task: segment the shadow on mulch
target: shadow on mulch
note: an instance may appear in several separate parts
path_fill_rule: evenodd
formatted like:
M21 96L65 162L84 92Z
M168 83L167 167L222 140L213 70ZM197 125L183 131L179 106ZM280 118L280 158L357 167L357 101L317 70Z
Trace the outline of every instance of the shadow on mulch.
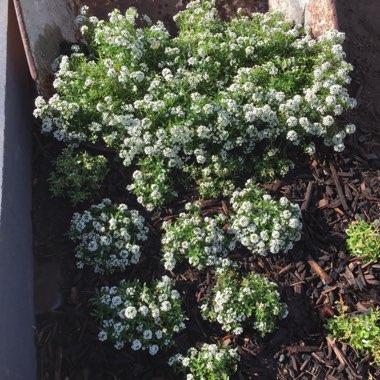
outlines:
M364 311L379 303L380 264L366 265L349 257L346 251L344 228L357 214L370 222L380 216L380 165L378 147L380 130L377 122L380 110L377 101L380 95L380 77L377 71L380 66L380 28L376 18L380 10L380 4L374 1L362 3L352 0L337 0L338 17L342 30L347 32L346 50L349 59L355 66L350 93L358 99L358 108L345 117L359 126L359 132L350 140L349 149L341 156L328 155L320 157L311 163L305 161L284 179L264 186L276 197L284 195L302 207L304 226L302 239L290 254L249 260L243 250L236 251L232 257L245 268L261 273L277 283L282 297L289 307L289 316L280 322L278 330L263 339L250 332L237 339L226 335L216 326L203 321L200 317L196 297L200 285L205 279L205 274L185 268L177 279L178 289L187 291L183 307L190 317L186 331L178 336L177 345L182 352L192 345L223 339L234 340L242 358L236 379L318 379L323 380L380 378L380 370L370 366L368 358L361 362L353 350L344 344L326 342L324 324L333 315L335 302L345 303L351 311ZM78 271L73 260L73 247L66 235L74 210L66 200L50 197L47 181L54 160L62 147L56 142L41 136L36 131L34 144L33 205L35 272L35 298L37 314L36 344L38 351L39 380L109 380L113 379L160 380L177 379L165 363L175 350L152 357L142 352L133 352L129 349L117 351L110 345L97 341L97 324L92 317L89 302L96 288L105 285L105 279L88 271ZM139 209L150 223L151 239L145 248L141 262L122 276L129 278L139 277L144 281L149 281L165 272L159 261L160 214L149 216L125 189L130 177L116 162L99 197L107 196L116 201L128 203L131 207ZM97 14L105 13L118 4L133 5L154 19L163 19L172 29L171 16L185 5L186 1L101 1L93 0ZM266 3L246 0L225 1L219 0L218 5L224 17L230 17L239 6L246 9L266 11ZM221 209L223 205L214 203L204 207ZM107 279L108 283L116 283L120 276Z

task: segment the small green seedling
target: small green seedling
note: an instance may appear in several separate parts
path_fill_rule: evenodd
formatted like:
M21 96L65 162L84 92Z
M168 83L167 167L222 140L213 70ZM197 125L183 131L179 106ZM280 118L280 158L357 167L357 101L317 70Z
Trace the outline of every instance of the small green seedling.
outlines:
M329 321L327 326L332 337L348 343L353 348L361 352L365 355L371 355L375 364L380 366L380 309L370 309L368 314L346 314L342 311L336 316Z
M352 222L346 231L346 233L348 236L347 241L347 245L348 249L353 256L360 257L366 262L379 260L380 254L380 232L377 227L373 223L369 224L362 220L363 221L357 222Z

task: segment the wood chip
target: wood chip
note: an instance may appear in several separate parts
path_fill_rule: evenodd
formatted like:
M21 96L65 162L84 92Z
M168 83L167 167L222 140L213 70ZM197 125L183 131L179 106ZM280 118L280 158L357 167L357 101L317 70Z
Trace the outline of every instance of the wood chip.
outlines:
M287 345L286 350L292 353L298 353L296 352L305 353L314 352L319 350L319 346L303 346L300 345L296 346L288 346Z
M327 285L333 282L333 280L321 267L310 255L308 256L307 256L306 260L312 269L321 279L324 283L324 284L328 284Z
M344 209L346 212L349 208L349 207L347 203L341 186L340 181L335 168L332 162L330 164L331 173L335 183L337 189L338 195L340 199Z
M329 204L329 200L327 199L321 199L318 203L318 208L322 209L327 207Z
M304 202L302 203L301 210L303 211L308 209L310 202L312 191L313 191L314 181L309 181L306 192Z
M279 275L283 274L287 272L292 268L292 264L290 263L287 265L278 272L278 276Z

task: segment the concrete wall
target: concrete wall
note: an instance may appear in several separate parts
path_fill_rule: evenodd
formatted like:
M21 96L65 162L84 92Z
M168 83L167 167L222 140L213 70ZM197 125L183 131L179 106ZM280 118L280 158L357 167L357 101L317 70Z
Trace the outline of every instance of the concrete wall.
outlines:
M0 161L0 335L0 380L32 380L36 378L36 362L34 340L34 324L32 265L31 201L31 129L33 121L31 117L33 96L31 82L16 19L12 0L0 0Z

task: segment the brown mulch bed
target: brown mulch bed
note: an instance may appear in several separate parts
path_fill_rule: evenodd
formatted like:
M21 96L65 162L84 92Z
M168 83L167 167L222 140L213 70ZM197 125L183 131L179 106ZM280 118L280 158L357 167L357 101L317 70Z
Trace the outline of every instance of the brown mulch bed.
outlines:
M329 340L324 325L333 314L336 301L346 305L350 311L363 311L380 303L380 264L363 264L360 260L351 258L346 252L344 231L348 223L358 215L370 222L380 217L380 161L379 157L380 131L378 123L380 110L377 101L380 95L380 25L377 21L380 5L375 1L336 0L341 29L347 33L346 49L349 61L355 65L350 93L358 99L358 108L346 117L358 125L359 131L350 141L348 149L341 155L322 155L312 162L305 161L284 179L264 186L275 196L284 195L301 206L304 226L302 238L291 254L250 260L243 250L235 252L233 257L243 268L261 273L277 283L282 297L289 307L289 316L280 322L278 330L263 339L249 331L237 339L224 334L217 326L203 321L199 313L197 303L211 279L208 274L184 267L177 279L178 289L185 291L184 308L190 318L185 332L177 337L177 346L183 351L199 342L226 341L236 345L242 358L236 379L329 379L380 379L380 370L370 365L370 358L360 358L349 345ZM74 210L66 200L50 197L47 182L52 163L62 147L56 142L40 135L36 126L34 151L33 206L35 272L35 299L37 314L36 340L40 380L109 380L114 379L163 380L176 378L165 363L174 350L151 357L143 352L117 351L110 345L97 341L97 323L92 317L88 300L94 295L94 289L105 284L104 279L88 271L77 271L73 257L73 246L66 236ZM159 260L160 228L162 220L176 214L181 205L165 210L160 214L148 215L125 189L130 175L115 163L99 198L106 196L140 210L149 222L151 238L138 265L122 276L127 278L136 277L148 281L162 274L163 270ZM170 14L176 13L186 2L140 1L123 2L140 8L153 18L160 18L170 24ZM246 0L225 1L219 0L217 5L224 16L228 17L239 7L265 11L266 3ZM204 201L203 210L218 209L228 212L225 205L211 201ZM93 1L105 13L104 6L117 5L117 1ZM121 279L119 275L108 280L113 283Z

